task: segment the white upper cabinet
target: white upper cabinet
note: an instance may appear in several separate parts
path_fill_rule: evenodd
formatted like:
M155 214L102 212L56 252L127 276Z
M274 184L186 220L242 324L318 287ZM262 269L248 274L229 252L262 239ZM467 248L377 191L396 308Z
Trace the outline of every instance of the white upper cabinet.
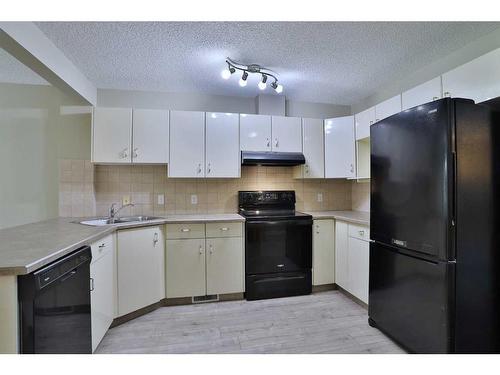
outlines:
M325 178L324 163L324 133L323 120L319 119L303 118L302 123L303 151L306 160L306 164L298 167L301 175L298 177L307 178Z
M240 177L240 167L241 169L239 138L239 114L207 112L206 117L206 150L205 165L206 177L222 178L227 177Z
M160 163L164 164L168 163L169 155L169 110L133 109L133 139L132 162L137 163Z
M302 133L301 118L295 117L272 116L272 150L279 152L302 152Z
M375 107L372 107L359 113L355 115L355 120L356 138L357 140L365 138L370 137L370 127L375 121Z
M189 177L193 178L205 176L205 113L192 111L170 111L170 154L168 172L168 177Z
M375 106L375 122L377 122L393 115L394 114L401 112L402 107L401 104L401 93L395 96L380 103Z
M442 75L443 92L443 96L466 98L472 99L477 103L485 101L500 96L500 48L479 57Z
M132 152L132 109L128 108L107 108L99 107L94 109L92 140L93 147L92 154L92 161L98 163L130 163Z
M442 91L441 76L435 78L417 86L402 93L402 110L404 110L420 105L442 98Z
M325 124L324 128L325 134L325 178L355 178L356 174L355 169L355 146L354 123L354 116L347 116L343 117L335 118L325 120Z
M243 151L271 151L271 116L265 115L240 114L240 149Z

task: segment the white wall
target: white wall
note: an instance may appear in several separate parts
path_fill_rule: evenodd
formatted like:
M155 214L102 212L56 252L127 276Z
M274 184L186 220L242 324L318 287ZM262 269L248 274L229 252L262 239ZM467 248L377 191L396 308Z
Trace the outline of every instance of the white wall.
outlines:
M429 80L476 58L484 54L500 47L500 28L468 44L451 54L426 66L399 80L395 80L380 88L375 94L368 97L359 102L352 105L352 113L355 114L380 102Z
M63 91L71 94L75 93L92 105L96 104L96 88L54 44L33 22L0 22L0 40L4 49L23 63L28 66L49 82Z
M144 91L104 89L98 89L97 96L97 106L122 107L127 107L159 109L206 111L240 113L246 113L253 114L257 113L256 99L253 97L240 97L202 94L196 93L175 93ZM350 114L351 110L349 106L329 104L325 103L316 103L298 102L286 100L286 116L322 118L341 116Z

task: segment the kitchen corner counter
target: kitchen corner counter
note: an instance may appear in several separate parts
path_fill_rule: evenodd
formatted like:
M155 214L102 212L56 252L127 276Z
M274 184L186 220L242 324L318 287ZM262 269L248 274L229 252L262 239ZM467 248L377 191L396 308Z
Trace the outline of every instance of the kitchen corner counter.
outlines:
M79 224L85 218L57 218L10 228L0 229L0 275L17 275L30 273L58 259L82 246L88 245L117 230L129 228L174 223L232 222L245 222L244 218L237 214L193 214L189 215L173 215L147 222L119 224L100 226L91 226Z
M345 210L346 211L327 211L305 212L306 213L312 215L314 219L334 219L349 222L355 224L370 226L370 212Z

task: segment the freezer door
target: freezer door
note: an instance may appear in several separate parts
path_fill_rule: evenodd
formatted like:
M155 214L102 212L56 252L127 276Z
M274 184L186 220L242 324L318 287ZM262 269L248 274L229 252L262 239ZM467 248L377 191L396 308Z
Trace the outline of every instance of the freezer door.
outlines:
M370 252L369 315L370 323L394 339L411 352L422 353L445 353L450 352L452 343L450 318L451 314L450 297L453 296L454 263L443 262L435 263L420 259L401 253L395 248L372 242L370 246Z
M453 154L450 146L453 133L453 100L443 99L404 111L381 121L371 127L371 238L380 242L390 244L425 254L436 260L451 259L455 256L446 250L454 246L447 246L452 237L450 234L453 199L448 199L453 192Z

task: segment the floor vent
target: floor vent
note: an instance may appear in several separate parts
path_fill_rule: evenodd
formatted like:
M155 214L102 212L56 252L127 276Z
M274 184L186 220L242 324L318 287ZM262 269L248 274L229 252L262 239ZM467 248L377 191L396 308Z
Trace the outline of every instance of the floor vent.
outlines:
M196 296L192 297L192 302L193 304L197 303L216 302L219 300L219 295L214 295Z

